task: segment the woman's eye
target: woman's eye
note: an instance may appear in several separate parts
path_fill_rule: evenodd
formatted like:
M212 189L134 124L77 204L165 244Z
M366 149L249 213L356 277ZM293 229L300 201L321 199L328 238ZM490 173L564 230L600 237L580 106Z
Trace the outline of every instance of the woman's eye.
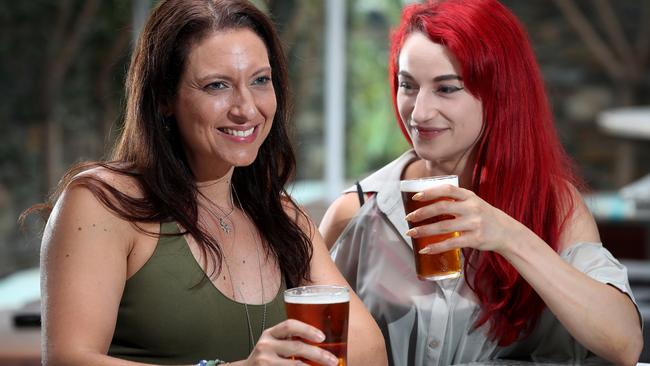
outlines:
M271 81L271 77L267 76L262 76L255 78L255 79L253 84L258 85L262 85L267 84Z
M398 85L404 95L411 95L415 93L417 93L418 87L415 85L409 82L404 81L400 81Z
M411 89L413 88L411 84L407 82L401 81L403 82L399 82L399 88L407 89Z
M438 87L436 91L437 93L444 94L451 94L459 91L464 89L465 88L451 85L443 85L439 87Z
M225 89L227 87L225 83L220 81L216 81L218 82L213 82L207 85L206 88L206 89L217 90Z

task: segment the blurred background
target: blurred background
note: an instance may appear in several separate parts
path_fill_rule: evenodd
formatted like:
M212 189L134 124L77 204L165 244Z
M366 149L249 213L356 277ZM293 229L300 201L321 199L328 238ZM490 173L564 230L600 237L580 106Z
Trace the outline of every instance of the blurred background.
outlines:
M32 0L0 2L0 219L0 323L0 344L14 352L4 360L0 348L0 365L19 364L37 339L36 324L30 324L29 317L38 307L38 262L42 221L32 216L21 229L17 224L18 215L29 206L44 201L68 166L72 163L103 158L120 130L124 100L123 83L133 41L155 0ZM605 245L628 265L636 296L645 319L650 319L650 160L650 0L502 0L526 26L545 78L560 138L591 190L583 194L597 219ZM258 0L253 2L273 16L289 56L294 102L293 134L298 158L297 177L289 189L318 222L326 207L340 190L401 154L407 147L394 120L387 80L387 52L389 31L397 22L405 0ZM6 315L25 312L23 327L14 325L14 318Z

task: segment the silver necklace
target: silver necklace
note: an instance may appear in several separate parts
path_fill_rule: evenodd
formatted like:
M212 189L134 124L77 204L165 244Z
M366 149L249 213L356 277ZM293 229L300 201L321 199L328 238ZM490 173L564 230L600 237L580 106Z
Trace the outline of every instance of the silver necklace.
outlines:
M262 293L263 313L262 321L260 331L260 337L265 328L267 313L267 304L265 301L265 291L263 279L259 249L258 245L255 245L256 252L259 272L261 289ZM254 337L248 304L239 286L237 290L245 308L246 319L249 335L249 352L253 350L255 343ZM223 256L223 262L226 267L232 289L233 297L235 296L235 287L232 274L227 260L225 256ZM213 211L208 208L211 214L217 218L222 229L227 235L231 230L226 222L227 232L221 218L215 215ZM234 210L234 204L232 194L231 195L232 210L223 218L227 218ZM233 185L233 191L240 207L242 207L234 187ZM252 230L251 231L251 237L254 237Z
M265 291L263 281L261 266L261 262L259 253L259 249L257 245L255 245L257 256L260 279L262 294L263 310L263 314L260 331L260 337L264 330L266 321L267 311L267 304L265 301ZM240 287L237 288L237 289L244 306L249 335L249 352L252 351L255 344L254 335L252 327L252 323L248 306ZM235 293L235 288L233 279L227 259L223 256L223 261L226 267L230 281L232 289L233 297Z
M226 221L229 216L233 213L235 208L233 199L233 195L231 191L230 195L231 207L230 212L226 213L221 207L208 198L204 196L207 201L208 201L208 205L205 205L206 208L212 216L214 216L218 221L220 229L225 233L228 234L232 231L230 224ZM223 216L217 215L213 208L209 206L214 206L222 212Z

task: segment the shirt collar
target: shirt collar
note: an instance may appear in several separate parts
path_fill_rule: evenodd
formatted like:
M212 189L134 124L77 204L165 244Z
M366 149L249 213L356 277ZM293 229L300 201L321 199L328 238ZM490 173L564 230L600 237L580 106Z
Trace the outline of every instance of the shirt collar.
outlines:
M400 184L401 177L406 166L418 158L415 152L411 149L392 162L388 164L370 176L360 182L364 192L375 192L377 205L380 210L384 213L390 222L409 246L412 246L410 238L406 237L404 234L408 229L401 197Z

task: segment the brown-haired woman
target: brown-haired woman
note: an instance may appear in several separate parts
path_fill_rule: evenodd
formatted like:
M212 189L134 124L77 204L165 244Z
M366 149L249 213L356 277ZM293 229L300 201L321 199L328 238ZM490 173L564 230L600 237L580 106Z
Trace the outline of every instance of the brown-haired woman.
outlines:
M301 364L288 358L296 355L324 365L336 365L334 356L318 347L290 338L297 336L317 343L323 340L323 333L307 324L285 319L282 289L303 284L347 284L332 262L316 228L283 189L296 165L287 134L289 107L286 62L277 36L267 16L244 0L161 0L149 18L133 55L127 78L127 102L124 129L109 161L80 164L69 171L48 203L35 208L49 215L42 246L43 362L47 365L195 364L202 359L212 359L206 364L277 365ZM380 331L355 294L351 294L348 363L386 364L385 351Z

